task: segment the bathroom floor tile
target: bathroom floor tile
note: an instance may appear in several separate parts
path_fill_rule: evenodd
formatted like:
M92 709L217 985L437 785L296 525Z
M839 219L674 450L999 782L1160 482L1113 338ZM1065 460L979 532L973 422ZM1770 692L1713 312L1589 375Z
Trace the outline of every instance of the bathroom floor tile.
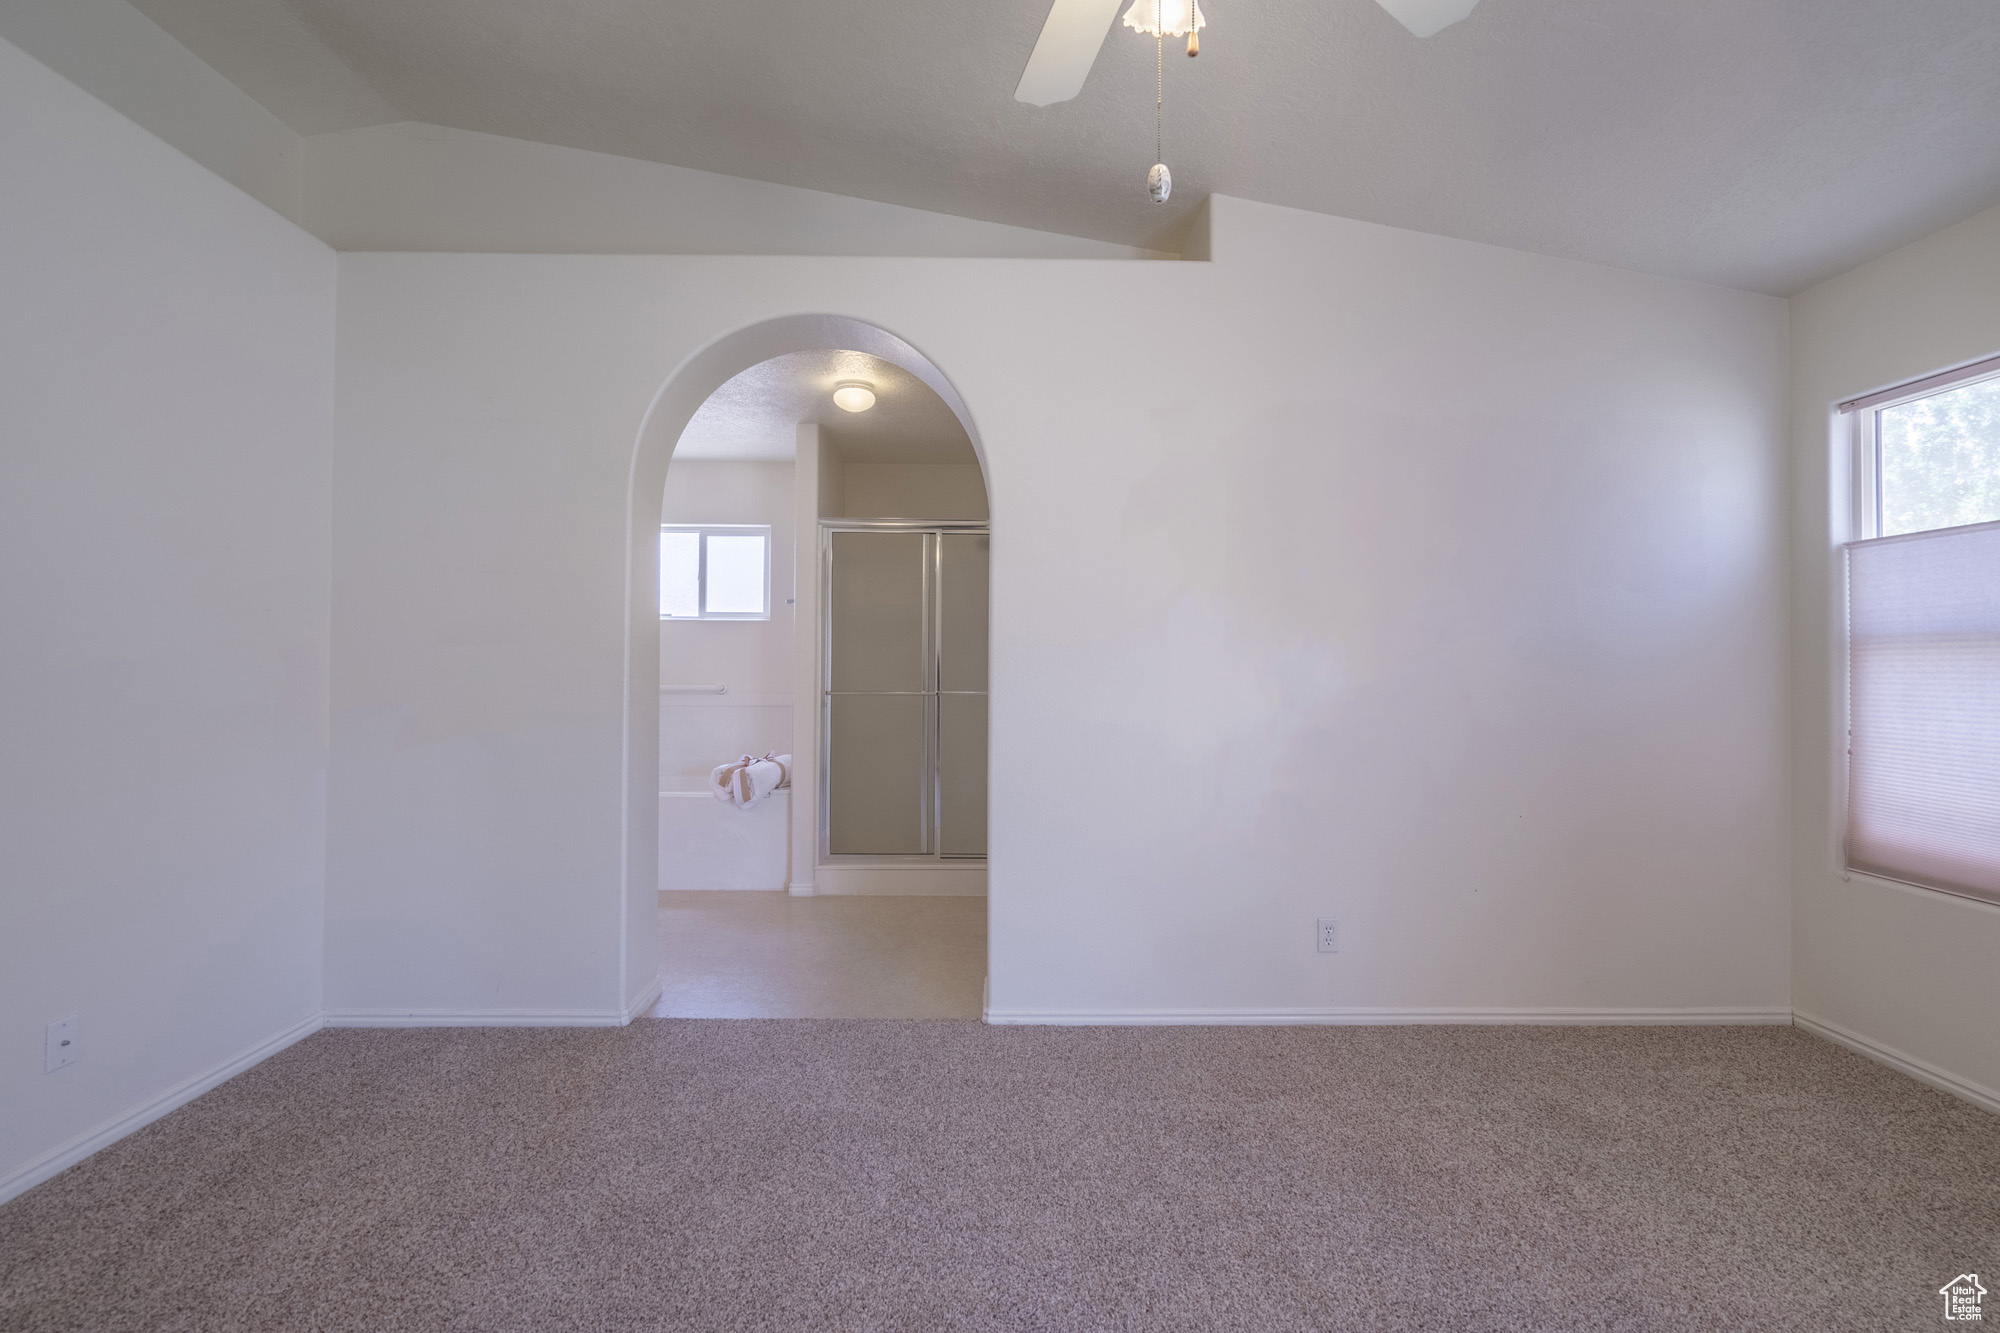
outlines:
M901 1018L976 1019L981 1017L986 957L986 900L982 897L835 895L797 898L787 893L674 891L660 893L662 996L651 1016L698 1018Z

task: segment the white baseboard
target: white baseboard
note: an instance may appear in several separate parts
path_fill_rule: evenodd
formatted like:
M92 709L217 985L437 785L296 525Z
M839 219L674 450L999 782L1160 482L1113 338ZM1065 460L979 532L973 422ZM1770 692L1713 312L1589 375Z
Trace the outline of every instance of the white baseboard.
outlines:
M189 1103L211 1089L323 1028L321 1016L315 1015L174 1086L154 1098L35 1159L0 1180L0 1204L10 1200L100 1150Z
M622 1010L496 1010L462 1011L395 1009L328 1010L324 1016L324 1025L331 1028L521 1027L624 1027L654 1007L663 991L663 979L656 973L644 990Z
M988 1009L984 1016L988 1024L1081 1026L1238 1025L1359 1026L1437 1024L1484 1025L1786 1025L1792 1021L1792 1010L1784 1007L1723 1008L1629 1008L1607 1009L1553 1008L1487 1008L1471 1009L1358 1007L1334 1008L1157 1010L1141 1009L1093 1012L1025 1009Z
M325 1026L335 1028L516 1027L613 1027L626 1025L630 1020L624 1010L499 1010L463 1011L389 1009L359 1009L326 1012Z
M662 995L664 982L662 974L656 971L648 987L626 1007L623 1018L624 1024L628 1025L637 1018L643 1016L656 1005Z
M1833 1022L1801 1012L1794 1012L1796 1025L1818 1036L1899 1071L1919 1081L1960 1098L1993 1113L2000 1114L2000 1092L1952 1073L1936 1065L1886 1045Z

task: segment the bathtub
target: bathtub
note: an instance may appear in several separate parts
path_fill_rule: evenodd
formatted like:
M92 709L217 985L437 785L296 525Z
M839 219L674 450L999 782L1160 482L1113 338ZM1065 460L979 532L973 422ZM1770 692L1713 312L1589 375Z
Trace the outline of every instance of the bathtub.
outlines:
M790 789L776 791L748 811L720 802L707 790L659 792L659 889L664 890L785 890L789 881Z

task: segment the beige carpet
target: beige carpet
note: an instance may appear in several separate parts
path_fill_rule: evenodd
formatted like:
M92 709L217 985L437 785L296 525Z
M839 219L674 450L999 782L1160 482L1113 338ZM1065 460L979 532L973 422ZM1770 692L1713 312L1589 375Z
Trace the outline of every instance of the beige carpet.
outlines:
M323 1032L0 1210L0 1327L9 1330L784 1330L1911 1329L1944 1327L1937 1288L1962 1271L2000 1278L2000 1120L1791 1029L999 1029L949 1022L643 1020L627 1030Z

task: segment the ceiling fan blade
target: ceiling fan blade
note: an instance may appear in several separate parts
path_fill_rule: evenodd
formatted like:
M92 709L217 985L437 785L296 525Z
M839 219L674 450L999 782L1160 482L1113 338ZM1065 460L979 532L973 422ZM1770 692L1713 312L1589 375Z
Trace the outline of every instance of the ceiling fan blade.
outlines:
M1479 0L1378 0L1382 7L1419 38L1425 38L1467 17Z
M1079 93L1114 20L1121 0L1055 0L1015 92L1015 100L1042 107L1074 98Z

